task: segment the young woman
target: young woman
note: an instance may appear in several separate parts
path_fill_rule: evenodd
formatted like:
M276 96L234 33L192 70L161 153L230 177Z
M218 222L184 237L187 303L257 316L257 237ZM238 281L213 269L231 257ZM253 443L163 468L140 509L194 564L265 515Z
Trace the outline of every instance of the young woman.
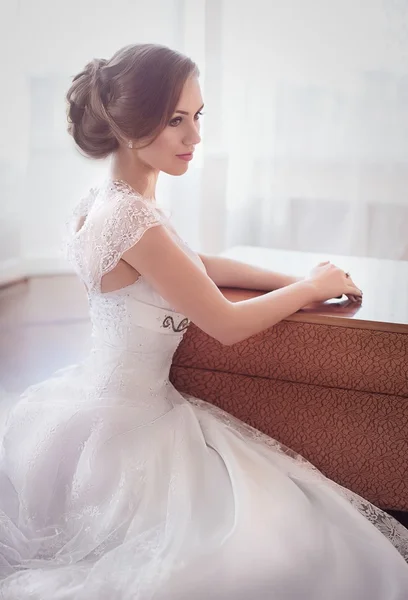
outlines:
M81 202L73 218L68 254L87 289L93 326L93 351L85 361L28 390L3 416L0 434L0 597L4 600L150 600L248 600L405 600L408 596L408 531L380 509L324 477L309 463L281 445L202 400L182 395L168 382L172 357L190 321L227 346L268 328L312 301L319 301L345 294L357 302L362 294L348 275L330 263L321 263L304 279L296 280L220 258L198 256L180 238L155 199L156 181L161 170L174 176L185 173L200 138L199 121L203 104L196 65L187 57L159 45L133 45L120 50L111 60L93 60L74 80L68 94L69 130L81 152L95 159L111 157L111 176ZM224 298L216 284L278 288L260 297L234 304Z

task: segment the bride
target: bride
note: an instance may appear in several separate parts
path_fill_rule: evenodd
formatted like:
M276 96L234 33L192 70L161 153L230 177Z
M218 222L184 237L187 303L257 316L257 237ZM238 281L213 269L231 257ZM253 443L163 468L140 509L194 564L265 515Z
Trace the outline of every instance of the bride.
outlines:
M350 277L331 263L322 263L301 281L224 259L197 255L183 242L156 201L155 190L160 170L172 175L184 175L200 138L199 122L203 105L196 66L190 59L165 47L146 44L125 47L108 60L93 60L74 79L67 95L69 131L81 152L94 159L111 158L110 177L86 196L73 215L68 254L88 293L94 347L86 360L27 390L15 403L4 401L0 408L0 592L1 600L249 600L405 600L408 596L408 531L393 518L360 497L329 480L303 458L203 400L181 394L168 382L172 357L190 321L223 344L230 345L270 327L307 304L346 294L352 301L359 302L362 294ZM267 279L273 291L257 298L230 304L216 286L238 280L249 287Z

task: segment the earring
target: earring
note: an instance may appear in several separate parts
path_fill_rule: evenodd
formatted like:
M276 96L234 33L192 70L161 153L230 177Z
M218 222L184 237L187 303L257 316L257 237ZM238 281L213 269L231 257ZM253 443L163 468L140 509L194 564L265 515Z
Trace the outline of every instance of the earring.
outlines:
M128 142L128 148L133 149L133 142L134 141L130 140Z

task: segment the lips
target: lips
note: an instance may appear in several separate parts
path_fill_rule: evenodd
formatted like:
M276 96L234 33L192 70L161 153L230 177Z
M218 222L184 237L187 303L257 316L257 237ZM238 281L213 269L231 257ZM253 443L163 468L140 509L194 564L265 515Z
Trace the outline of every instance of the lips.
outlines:
M175 155L179 158L183 160L188 161L192 160L193 156L193 153L186 153L188 154Z

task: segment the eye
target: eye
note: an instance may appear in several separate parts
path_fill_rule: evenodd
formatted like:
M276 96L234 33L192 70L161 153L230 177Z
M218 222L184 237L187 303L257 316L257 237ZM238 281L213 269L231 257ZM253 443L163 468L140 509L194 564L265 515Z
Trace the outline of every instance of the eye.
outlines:
M179 125L182 120L182 118L181 117L177 117L173 119L172 119L169 124L170 126L175 127Z
M182 121L182 117L176 117L169 122L169 125L173 127L177 127ZM200 111L199 112L195 114L194 118L197 122L199 120L201 116L203 116L204 113Z

